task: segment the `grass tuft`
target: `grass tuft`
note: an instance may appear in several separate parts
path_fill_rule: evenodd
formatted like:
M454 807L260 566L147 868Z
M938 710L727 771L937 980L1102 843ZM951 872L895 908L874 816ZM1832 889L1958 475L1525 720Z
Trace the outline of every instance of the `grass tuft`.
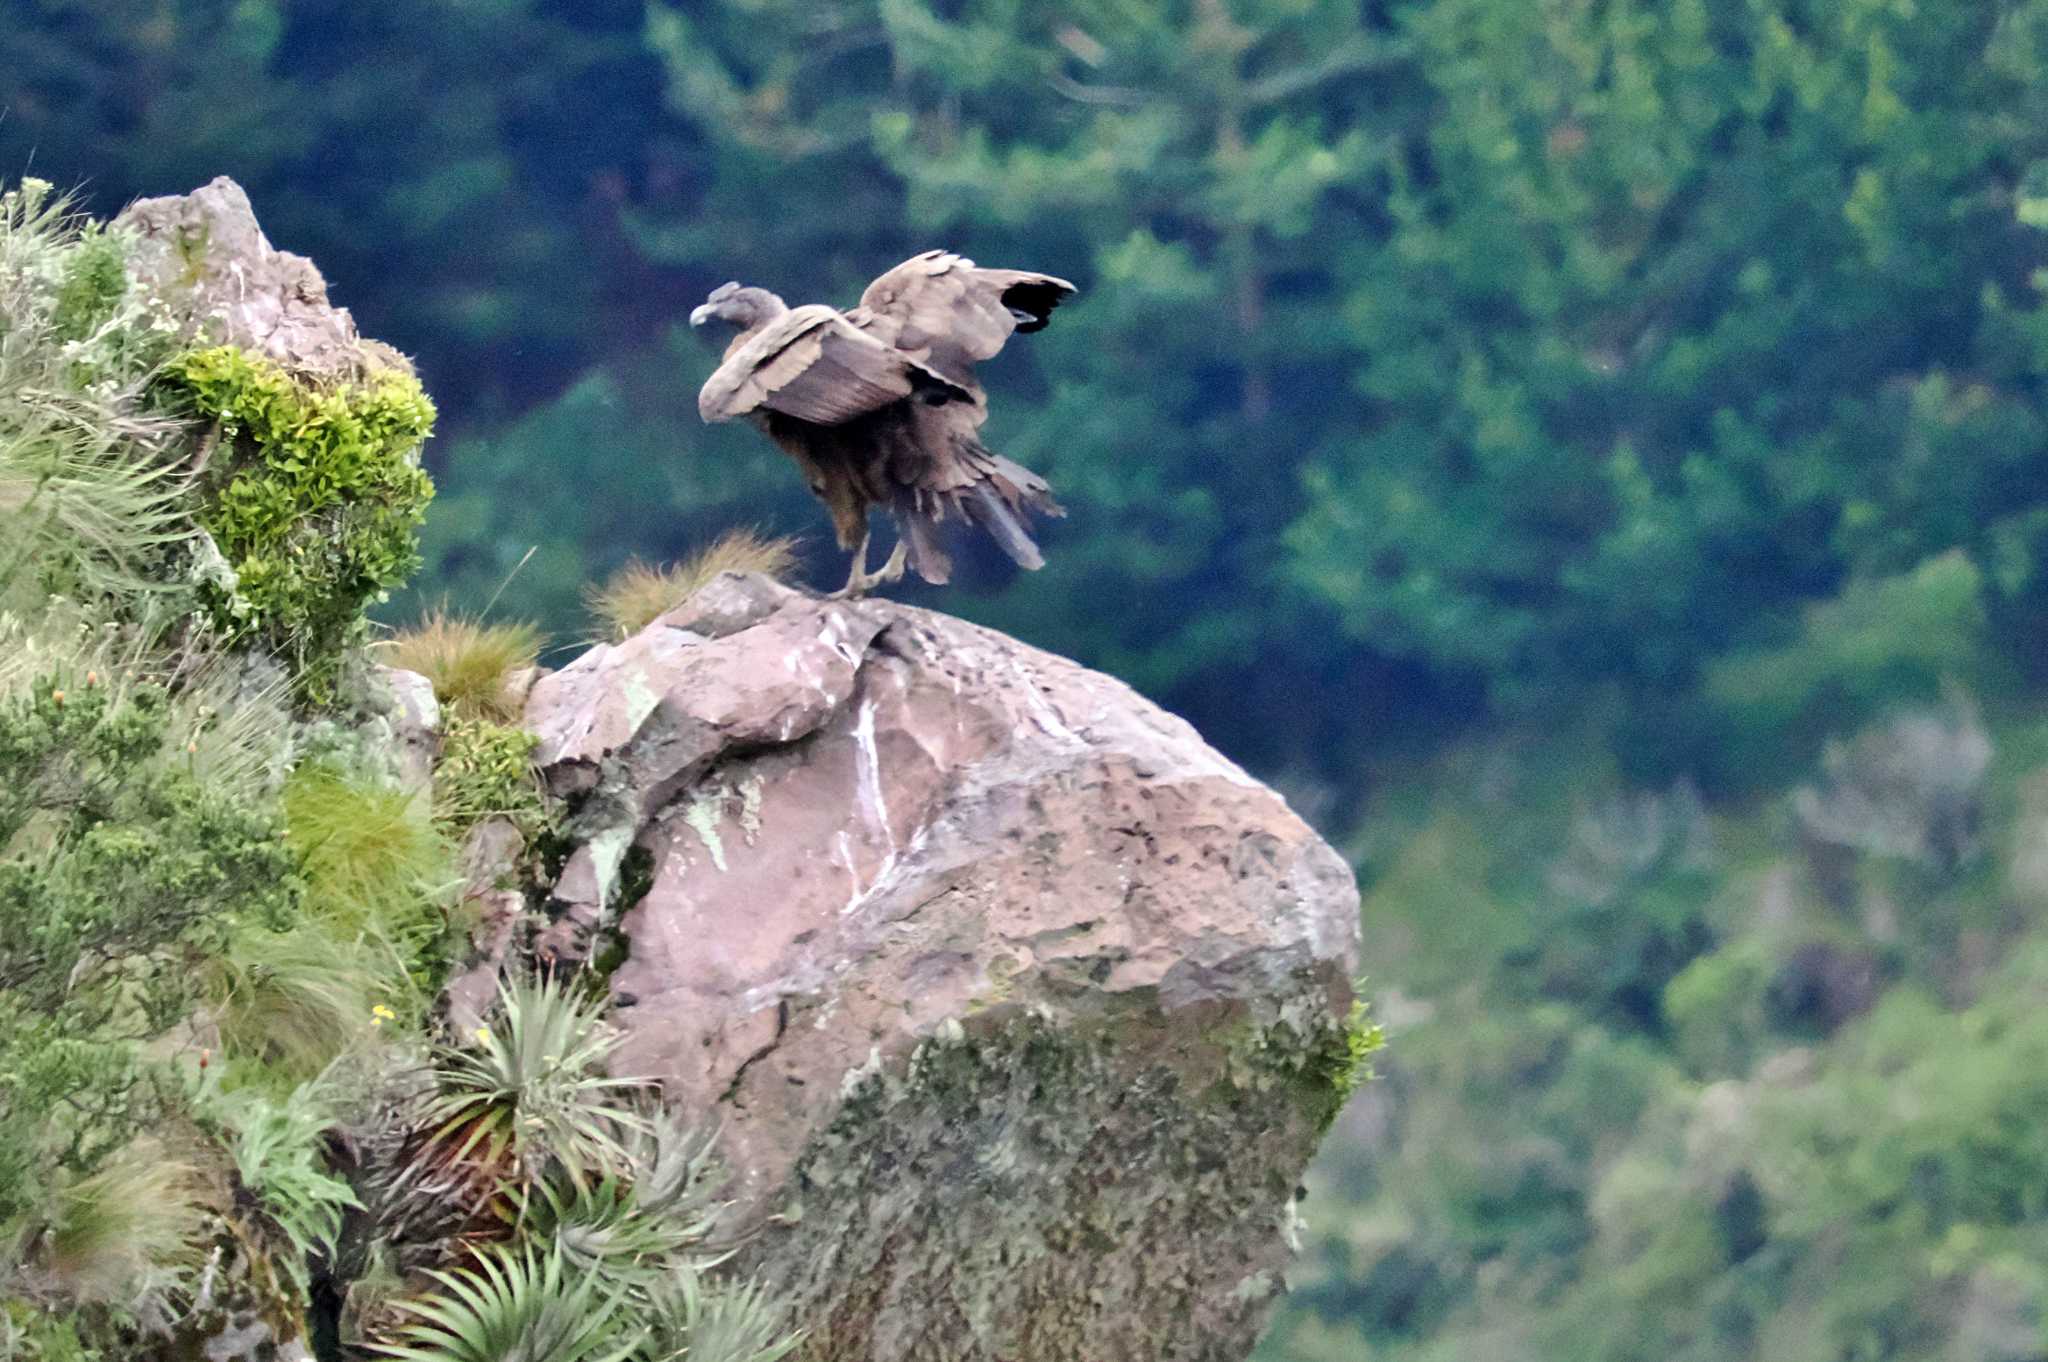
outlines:
M428 613L417 625L396 635L386 645L385 661L391 666L427 676L441 705L463 717L508 721L516 717L520 706L508 687L514 673L536 665L540 643L538 628L527 622L492 624L454 614L443 607Z
M760 573L781 580L797 566L796 541L791 538L767 538L752 530L731 530L691 557L663 568L634 560L618 571L604 585L587 593L588 608L604 623L607 637L615 641L632 635L687 600L715 577L727 571Z
M36 1267L51 1289L73 1302L134 1311L148 1298L173 1286L184 1271L195 1265L210 1212L204 1202L204 1181L194 1164L170 1154L158 1141L144 1137L125 1147L92 1175L72 1182L57 1192Z
M31 181L0 194L0 401L0 591L26 607L40 593L61 592L84 598L162 595L163 557L195 535L186 481L168 455L179 424L148 412L142 391L164 338L155 322L127 301L123 243L80 218L45 182Z
M453 851L434 825L424 799L413 793L321 764L295 770L284 790L284 805L290 836L305 862L307 912L350 934L405 935L439 916L437 904L459 880Z
M287 932L249 926L231 935L222 954L207 960L207 992L224 1051L231 1057L248 1056L279 1077L310 1078L368 1035L382 1017L373 1011L380 981L374 954L318 924L302 923Z

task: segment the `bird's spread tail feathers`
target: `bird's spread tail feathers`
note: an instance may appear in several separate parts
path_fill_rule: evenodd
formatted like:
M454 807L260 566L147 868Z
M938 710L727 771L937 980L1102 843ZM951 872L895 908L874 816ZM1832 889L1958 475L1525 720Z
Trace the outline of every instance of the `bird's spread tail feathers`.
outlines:
M967 475L954 487L936 491L926 487L900 487L892 508L907 549L908 564L924 581L941 585L950 579L951 557L942 544L940 526L955 516L982 527L1013 561L1026 570L1040 569L1045 561L1029 529L1031 513L1060 517L1065 511L1053 498L1046 481L1022 466L974 442L960 441L954 447Z

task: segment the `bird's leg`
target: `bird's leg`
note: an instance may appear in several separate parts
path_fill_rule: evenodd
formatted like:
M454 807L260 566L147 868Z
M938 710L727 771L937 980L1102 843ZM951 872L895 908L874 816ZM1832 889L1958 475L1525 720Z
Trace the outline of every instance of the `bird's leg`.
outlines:
M872 579L873 584L880 585L894 584L902 580L906 571L908 547L907 540L900 538L886 563Z
M865 570L871 535L864 530L853 555L851 572L845 585L839 590L830 594L829 599L855 599L864 594L870 586L875 584L876 578L869 576Z

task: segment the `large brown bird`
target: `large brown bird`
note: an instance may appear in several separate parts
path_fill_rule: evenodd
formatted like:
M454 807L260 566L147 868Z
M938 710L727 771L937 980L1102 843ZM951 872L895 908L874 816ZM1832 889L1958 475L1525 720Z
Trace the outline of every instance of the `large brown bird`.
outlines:
M739 329L699 396L699 412L707 423L749 418L798 463L811 489L829 508L840 545L854 552L853 570L841 594L851 596L900 578L906 564L931 584L947 582L952 562L940 539L940 525L956 517L982 526L1018 565L1034 570L1044 563L1029 529L1029 513L1063 514L1041 477L984 447L978 436L988 405L971 366L998 353L1013 331L1036 332L1075 286L1047 274L983 268L956 254L935 250L918 255L876 278L849 312L816 303L792 308L765 290L727 282L690 315L694 327L717 319ZM868 510L876 504L892 511L900 534L896 549L880 572L867 573Z

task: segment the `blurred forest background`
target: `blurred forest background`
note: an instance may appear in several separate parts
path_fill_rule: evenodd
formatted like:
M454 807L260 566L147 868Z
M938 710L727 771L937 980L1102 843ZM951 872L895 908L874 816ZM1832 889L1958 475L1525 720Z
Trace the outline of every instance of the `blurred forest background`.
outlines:
M1046 474L1070 509L1035 576L981 557L935 603L1126 677L1273 782L1355 858L1366 892L1367 985L1393 1037L1381 1076L1341 1120L1304 1204L1306 1257L1263 1359L2048 1359L2048 233L2048 0L589 0L15 0L0 8L0 173L79 185L95 211L234 175L278 244L313 256L366 331L413 353L443 413L424 579L393 620L434 599L540 621L565 646L591 636L579 593L629 557L671 558L739 523L805 534L818 581L844 570L795 472L753 431L700 426L693 396L715 357L683 320L708 289L730 277L845 306L870 276L927 245L1073 277L1082 297L991 366L992 444Z

